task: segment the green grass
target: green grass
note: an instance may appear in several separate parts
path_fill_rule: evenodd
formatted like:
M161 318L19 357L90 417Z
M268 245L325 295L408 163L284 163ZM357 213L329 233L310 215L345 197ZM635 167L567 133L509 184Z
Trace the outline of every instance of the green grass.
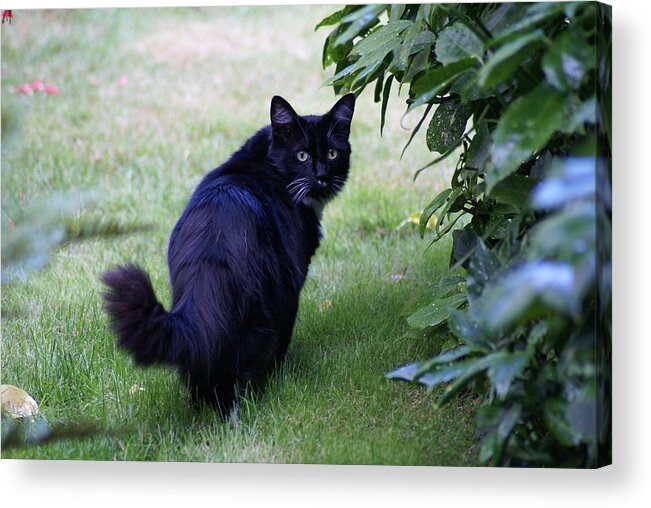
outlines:
M385 380L384 373L404 363L430 356L446 337L419 337L409 333L404 319L422 303L447 266L450 244L442 241L429 249L413 229L395 230L403 218L422 208L449 178L449 171L439 165L412 182L413 171L431 158L419 136L401 162L398 157L409 133L399 127L405 98L393 97L383 138L379 134L379 110L369 89L359 100L353 126L351 179L324 215L325 239L313 261L303 293L294 334L286 362L272 378L263 395L242 402L240 427L222 424L212 411L191 409L186 392L170 369L139 369L116 347L101 308L99 274L109 266L130 260L149 270L161 301L170 301L165 253L169 233L201 175L219 164L268 119L270 97L283 94L300 113L323 113L335 102L331 89L320 86L328 74L320 66L321 47L327 31L312 32L315 24L333 9L326 6L305 7L62 11L16 11L14 24L2 28L2 110L14 112L19 128L3 151L2 192L4 218L55 192L94 189L103 199L83 210L83 214L151 224L154 229L133 235L65 246L53 253L48 267L27 280L2 287L2 382L20 386L33 394L49 422L91 420L108 429L127 427L127 433L3 452L3 458L118 459L128 460L473 465L475 401L467 396L442 409L435 409L432 395L415 386ZM61 88L58 96L10 94L11 87L38 78ZM405 279L395 282L387 277L407 269ZM128 76L127 86L117 84L122 75Z

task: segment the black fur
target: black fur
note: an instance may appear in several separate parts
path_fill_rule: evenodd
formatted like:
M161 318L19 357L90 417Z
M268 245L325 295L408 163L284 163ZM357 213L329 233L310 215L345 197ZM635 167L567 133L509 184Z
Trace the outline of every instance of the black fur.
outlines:
M122 266L103 274L105 307L118 338L117 345L127 350L139 365L172 364L188 382L193 397L218 405L223 416L228 415L235 405L237 388L259 379L284 357L290 340L298 307L299 295L307 274L310 260L320 242L320 207L340 190L348 175L350 152L349 135L355 100L353 94L341 98L331 111L322 116L299 116L285 100L276 96L271 101L271 124L255 134L223 165L207 174L195 191L172 233L167 252L173 296L172 309L168 313L157 300L148 275L136 265Z

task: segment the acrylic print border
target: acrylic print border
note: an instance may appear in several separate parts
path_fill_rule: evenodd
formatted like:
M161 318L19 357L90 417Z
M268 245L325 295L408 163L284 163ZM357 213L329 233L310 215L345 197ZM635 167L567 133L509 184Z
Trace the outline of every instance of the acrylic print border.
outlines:
M595 355L599 377L595 391L597 413L594 417L596 428L594 432L596 443L595 466L609 464L611 454L610 423L612 416L610 397L611 375L610 361L611 355L610 324L610 287L611 281L610 268L610 198L611 160L610 147L612 136L612 131L609 126L610 120L610 79L609 64L604 65L603 57L610 54L610 35L597 29L597 62L595 68L598 87L596 105L597 131L596 156L597 222L599 229L597 233L597 310L598 317L596 322ZM59 96L60 89L46 81L28 81L30 88L24 95L33 99L32 103L47 99L47 96ZM388 280L401 281L407 272L389 274ZM598 11L600 16L610 19L610 9L600 6ZM117 84L123 88L128 86L129 80L120 75ZM329 306L323 305L318 312L322 314L328 312ZM19 94L20 85L16 83L10 90ZM14 95L6 95L8 104L14 99ZM135 383L130 388L136 387L135 393L138 393L139 385ZM13 19L11 29L20 20ZM328 301L332 304L331 299L327 298L320 303ZM35 429L38 433L44 429ZM10 92L3 89L3 94ZM600 222L603 218L606 222Z
M650 76L647 68L641 65L651 44L651 33L645 25L651 10L645 3L627 0L612 0L616 22L613 29L614 82L614 165L619 169L613 176L614 221L618 225L613 229L615 310L614 333L619 338L613 364L615 378L613 399L615 456L612 466L596 472L557 470L498 470L487 468L399 468L236 465L136 464L59 461L0 461L0 469L4 482L13 487L2 494L5 501L23 502L22 492L29 492L31 501L54 503L65 500L67 506L86 506L88 499L95 499L99 506L129 503L141 496L162 507L195 501L211 502L216 498L239 503L266 503L272 506L303 506L308 498L314 506L330 506L334 504L371 503L377 506L395 506L407 500L418 505L432 502L514 507L527 503L533 508L547 507L552 503L563 505L586 504L599 508L621 503L632 506L645 506L649 502L648 484L650 441L646 439L649 408L644 402L647 397L647 359L651 354L651 346L645 334L647 327L646 282L650 274L646 259L649 245L645 237L647 192L651 179L641 163L646 157L647 135L646 116L640 113L640 98L644 97ZM64 7L56 4L23 0L24 8ZM160 0L156 3L140 1L138 6L175 5L184 2ZM70 0L65 6L82 8L88 5ZM192 4L217 3L198 0ZM256 479L256 488L251 487L251 479Z

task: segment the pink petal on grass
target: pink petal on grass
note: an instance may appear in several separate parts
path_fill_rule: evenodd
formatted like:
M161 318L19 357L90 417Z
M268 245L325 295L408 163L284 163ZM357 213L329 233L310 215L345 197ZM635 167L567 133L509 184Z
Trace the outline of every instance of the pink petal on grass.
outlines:
M45 87L44 83L40 80L35 80L28 86L30 86L32 90L34 90L43 91Z
M35 91L40 91L48 94L55 95L59 95L59 89L54 85L48 85L44 83L40 80L34 80L33 82L20 85L14 88L14 93L18 93L22 94L31 95Z
M121 87L123 87L127 85L129 80L128 76L124 75L119 78L118 82Z
M27 94L32 94L33 92L32 87L31 89L31 84L24 84L18 86L14 88L14 93Z

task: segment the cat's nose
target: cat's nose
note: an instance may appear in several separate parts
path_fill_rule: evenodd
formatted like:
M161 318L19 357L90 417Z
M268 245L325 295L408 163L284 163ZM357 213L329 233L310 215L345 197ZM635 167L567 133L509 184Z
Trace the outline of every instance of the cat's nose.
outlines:
M320 184L322 183L320 182L325 182L327 179L327 170L326 165L321 162L317 161L316 163L315 172L315 176L320 186L325 186Z
M326 181L319 179L317 179L317 183L319 187L323 188L327 187L328 183Z

